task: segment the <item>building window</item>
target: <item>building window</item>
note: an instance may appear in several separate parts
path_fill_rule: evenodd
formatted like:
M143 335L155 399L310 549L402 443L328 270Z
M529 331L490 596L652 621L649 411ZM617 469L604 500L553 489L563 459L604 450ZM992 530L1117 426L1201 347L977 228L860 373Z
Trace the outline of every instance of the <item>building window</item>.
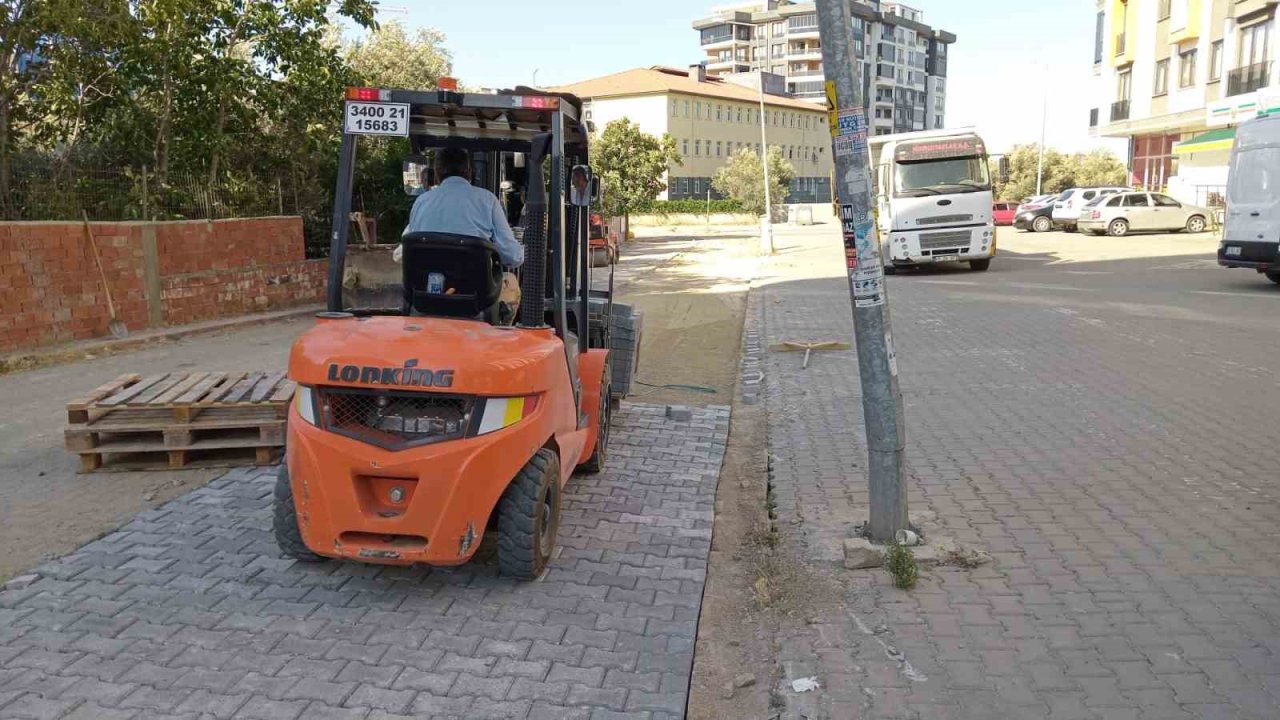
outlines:
M715 149L715 153L717 157L722 157L722 141L716 141Z
M716 120L718 121L722 120L722 106L717 104L716 109Z
M688 139L682 139L682 155L688 158L689 154L689 143Z
M1131 96L1131 71L1126 70L1117 74L1117 100L1122 101L1128 101Z
M1270 56L1269 45L1272 21L1266 21L1241 30L1238 68L1246 68L1266 62Z
M1192 49L1180 54L1180 88L1186 88L1194 86L1196 81L1196 65L1198 50Z
M701 157L701 151L702 143L701 139L695 139L694 146L694 157Z
M1157 61L1155 68L1155 82L1153 94L1157 96L1167 95L1168 90L1169 58Z
M743 122L743 110L740 106L736 110L736 120L739 124Z
M775 58L779 58L784 57L785 53L785 47L783 43L772 44L771 53L770 57Z
M1158 11L1158 20L1166 20L1170 18L1171 14L1171 7L1172 3L1171 0L1159 0Z
M1223 58L1224 40L1214 41L1211 47L1210 65L1209 72L1209 82L1215 82L1220 80L1223 69Z
M671 104L671 113L672 117L678 117L678 101L672 99Z
M702 112L701 105L700 101L695 101L694 106L694 118L701 118Z

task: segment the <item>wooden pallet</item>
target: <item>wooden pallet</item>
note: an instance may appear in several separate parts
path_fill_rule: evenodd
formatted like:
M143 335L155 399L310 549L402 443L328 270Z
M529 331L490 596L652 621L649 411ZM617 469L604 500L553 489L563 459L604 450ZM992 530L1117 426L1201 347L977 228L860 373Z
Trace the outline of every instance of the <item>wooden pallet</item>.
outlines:
M81 456L81 472L103 469L172 469L192 467L217 455L220 464L270 464L284 443L288 405L297 387L281 373L170 373L143 378L136 374L124 375L67 404L68 424L65 435L67 449Z

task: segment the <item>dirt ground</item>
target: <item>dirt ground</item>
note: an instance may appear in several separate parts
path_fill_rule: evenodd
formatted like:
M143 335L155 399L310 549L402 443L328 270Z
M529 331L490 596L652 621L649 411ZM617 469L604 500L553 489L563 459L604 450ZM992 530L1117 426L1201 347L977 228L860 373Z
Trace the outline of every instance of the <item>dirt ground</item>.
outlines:
M640 363L637 376L639 383L631 399L637 402L690 405L730 404L737 381L738 359L747 293L759 263L756 235L745 229L639 228L637 239L625 243L616 278L619 301L633 304L645 313Z

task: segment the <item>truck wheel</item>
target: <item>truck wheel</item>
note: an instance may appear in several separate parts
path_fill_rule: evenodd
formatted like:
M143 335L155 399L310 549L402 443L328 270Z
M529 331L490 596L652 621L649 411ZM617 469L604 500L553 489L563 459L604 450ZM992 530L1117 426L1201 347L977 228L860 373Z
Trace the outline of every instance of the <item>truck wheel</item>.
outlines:
M1129 231L1129 224L1126 220L1120 219L1115 219L1108 227L1108 233L1113 237L1124 237Z
M520 471L505 491L498 504L498 561L500 573L510 577L527 580L535 579L543 572L555 549L561 508L560 463L556 452L545 448L538 451Z
M284 555L297 561L310 563L324 560L324 558L310 551L302 538L298 522L296 508L286 465L281 465L278 471L274 492L273 511L273 530L277 544Z
M886 263L883 267L884 275L896 275L898 268L894 265L890 263Z
M1280 270L1275 271L1269 271L1265 273L1266 277L1273 282L1280 285Z
M597 474L603 470L607 459L607 450L613 405L609 380L611 373L607 367L602 384L598 417L598 425L597 438L592 455L578 467L587 474Z
M1207 225L1205 218L1196 214L1187 220L1186 230L1191 233L1199 233L1204 231Z
M988 270L991 264L991 258L987 258L983 259L969 261L970 270L980 272Z
M1034 218L1033 227L1034 231L1040 233L1047 232L1052 229L1052 222L1049 218L1042 216Z

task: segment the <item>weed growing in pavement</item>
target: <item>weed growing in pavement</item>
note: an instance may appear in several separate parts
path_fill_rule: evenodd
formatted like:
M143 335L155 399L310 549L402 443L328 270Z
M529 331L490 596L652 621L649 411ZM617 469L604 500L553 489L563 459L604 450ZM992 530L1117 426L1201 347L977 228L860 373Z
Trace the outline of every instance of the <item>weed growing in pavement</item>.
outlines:
M909 547L901 545L895 542L891 542L887 546L885 562L885 569L893 577L895 586L900 589L909 590L915 586L918 578L918 570L913 552Z

